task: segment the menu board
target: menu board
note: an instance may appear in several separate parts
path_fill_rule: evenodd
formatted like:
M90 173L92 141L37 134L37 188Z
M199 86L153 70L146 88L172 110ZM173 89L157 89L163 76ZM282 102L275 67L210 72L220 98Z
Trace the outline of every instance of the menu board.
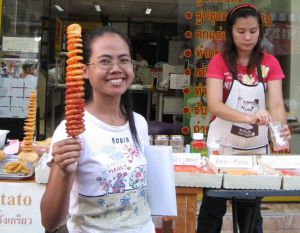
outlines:
M38 76L38 59L20 59L2 58L0 62L1 62L0 73L0 118L24 118L26 117L29 98L30 93L37 88Z

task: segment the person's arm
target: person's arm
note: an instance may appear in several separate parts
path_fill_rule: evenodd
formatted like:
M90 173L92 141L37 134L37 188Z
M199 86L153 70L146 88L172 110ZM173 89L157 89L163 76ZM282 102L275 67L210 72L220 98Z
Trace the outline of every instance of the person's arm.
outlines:
M44 194L41 201L41 209L42 223L46 230L51 231L55 230L64 224L68 213L70 197L70 193L73 183L75 175L76 168L76 164L78 160L80 155L81 145L79 139L70 138L58 142L53 145L52 155L53 157L53 161L47 186Z
M270 113L272 117L273 121L279 121L286 125L287 121L286 113L283 100L282 85L282 81L280 78L279 80L275 80L271 81L268 82L268 90L267 94L268 100L268 105Z
M291 137L291 133L287 124L287 116L286 111L284 105L282 89L282 80L280 79L278 80L273 80L268 82L268 91L267 93L269 110L273 121L280 121L284 125L282 133L282 136L289 140Z
M222 102L223 90L223 80L215 78L207 78L206 84L207 88L207 100L209 111L214 115L224 120L232 122L253 124L264 125L269 122L271 118L269 113L265 110L261 110L253 115L248 115L235 110L231 108Z

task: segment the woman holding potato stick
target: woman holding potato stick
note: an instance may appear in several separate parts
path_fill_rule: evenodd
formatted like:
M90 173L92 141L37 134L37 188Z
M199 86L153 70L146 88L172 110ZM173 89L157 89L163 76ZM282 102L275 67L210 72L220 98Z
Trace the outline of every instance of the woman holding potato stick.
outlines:
M140 115L133 112L131 108L128 89L132 82L134 76L133 67L129 45L126 39L113 29L108 27L104 27L87 33L84 39L83 50L84 76L86 84L84 114L85 131L77 137L68 137L65 132L65 123L61 123L55 131L52 140L51 154L53 158L49 180L46 190L41 202L42 222L46 229L51 231L55 230L64 224L67 217L67 225L69 233L151 233L155 232L147 200L146 161L144 154L144 146L149 145L147 121Z

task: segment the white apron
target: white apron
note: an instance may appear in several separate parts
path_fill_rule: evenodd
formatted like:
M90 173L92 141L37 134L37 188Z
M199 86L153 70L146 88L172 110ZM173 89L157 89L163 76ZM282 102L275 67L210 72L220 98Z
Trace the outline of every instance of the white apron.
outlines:
M214 140L220 143L224 147L229 146L230 148L229 153L236 154L266 154L268 151L268 128L265 126L261 126L242 123L236 123L224 120L218 117L216 117L210 124L208 133L207 144ZM252 86L243 84L234 78L231 89L225 104L231 108L249 115L252 115L262 109L266 109L264 84L260 82L256 85ZM227 154L225 149L222 154Z

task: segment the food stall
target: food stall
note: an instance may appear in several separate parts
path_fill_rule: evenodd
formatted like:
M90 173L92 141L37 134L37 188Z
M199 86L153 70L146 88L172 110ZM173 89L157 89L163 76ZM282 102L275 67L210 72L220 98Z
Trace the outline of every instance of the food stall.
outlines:
M252 198L266 196L299 196L300 172L299 156L295 155L251 156L211 156L210 159L204 158L195 153L172 153L174 166L175 175L177 210L177 217L171 218L163 218L164 232L168 232L167 225L169 229L175 226L175 232L188 233L196 231L196 222L198 195L202 192L202 188L210 188L209 195L213 196L226 197L230 199L237 197L245 197ZM25 174L21 172L7 174L3 174L3 165L9 161L14 160L16 155L7 155L6 159L2 160L1 165L2 172L0 181L1 199L1 220L0 218L1 229L8 230L5 232L20 232L20 228L24 232L45 232L41 224L39 206L41 198L43 194L49 173L49 167L40 165L43 159L44 161L50 140L46 141L38 142L33 142L35 150L39 151L40 157L44 152L44 156L40 159L39 163L33 163L33 166L28 166L30 172Z

